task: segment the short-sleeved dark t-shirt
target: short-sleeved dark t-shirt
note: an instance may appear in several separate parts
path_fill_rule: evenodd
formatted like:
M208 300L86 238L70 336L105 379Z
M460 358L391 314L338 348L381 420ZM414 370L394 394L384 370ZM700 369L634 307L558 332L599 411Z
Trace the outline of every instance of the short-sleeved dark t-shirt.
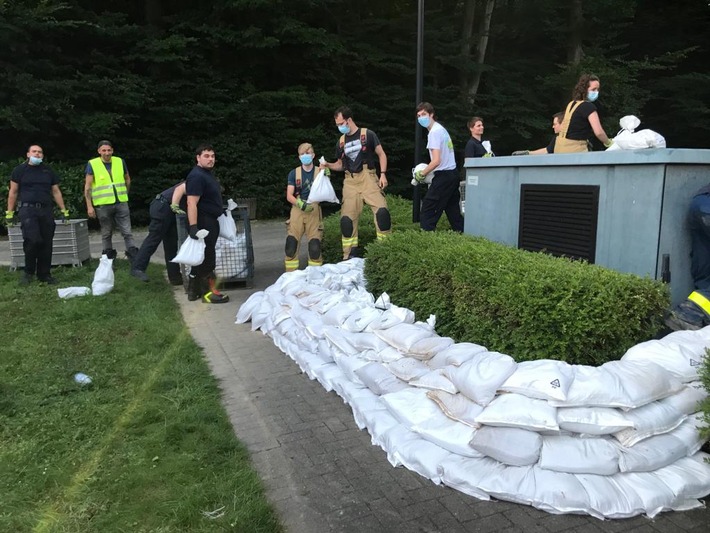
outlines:
M219 183L214 176L212 172L199 166L195 166L190 172L186 179L186 196L199 196L200 198L198 205L198 214L204 214L215 217L219 217L223 212L223 206Z
M481 141L473 137L471 137L468 141L465 147L464 154L464 158L470 158L483 157L487 152Z
M37 165L31 165L27 163L20 164L12 171L11 180L19 185L18 198L18 202L37 203L44 204L48 206L52 204L52 186L59 184L60 180L58 176L47 166L43 164Z
M375 152L376 147L381 144L376 134L367 128L366 143L365 150L362 149L361 136L361 128L358 128L356 132L352 134L346 134L343 147L340 146L340 137L336 145L336 158L342 161L343 169L351 173L356 173L361 172L363 168L363 164L367 164L369 169L375 169L378 158Z
M172 198L176 188L184 182L179 182L173 186L161 192L160 195L165 199L167 203L172 203ZM183 195L178 204L180 208L184 211L188 208L186 207L187 203L186 195Z
M593 131L588 119L589 115L597 111L596 106L592 103L586 101L579 105L572 115L568 128L566 138L573 140L587 140L591 138L593 134Z
M301 166L301 181L300 188L296 183L296 173L297 169L292 169L288 175L287 180L287 185L295 187L294 195L302 200L307 201L309 196L311 187L314 181L315 175L315 165L310 171L306 171Z
M554 153L555 144L556 142L557 136L554 136L548 146L546 148L547 153Z

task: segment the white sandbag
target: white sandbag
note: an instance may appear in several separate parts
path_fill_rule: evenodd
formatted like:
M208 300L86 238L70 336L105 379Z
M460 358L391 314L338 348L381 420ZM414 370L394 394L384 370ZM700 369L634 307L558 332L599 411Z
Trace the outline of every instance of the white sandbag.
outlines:
M399 420L402 425L408 429L412 428L414 425L419 424L434 416L441 414L437 404L427 397L427 391L411 387L399 391L383 395L381 398L383 403L388 409L392 415Z
M473 448L482 454L507 465L520 466L535 464L539 459L542 442L542 438L538 433L522 429L509 427L489 427L485 426L476 430L470 443Z
M702 498L710 494L710 459L710 455L702 452L698 452L694 456L682 458L674 463L649 474L655 477L672 490L678 500L686 500L694 498Z
M388 346L380 351L366 350L361 353L360 357L369 361L374 361L384 363L394 362L406 356L391 346Z
M461 394L457 393L453 394L439 390L432 390L427 393L427 397L434 401L445 415L452 420L462 423L473 428L478 428L481 426L476 421L476 417L481 414L484 408Z
M533 431L551 431L556 432L560 429L557 423L557 415L556 408L550 405L544 400L534 399L514 393L505 393L496 397L475 419L477 424L500 427L511 427L525 429Z
M574 378L574 367L563 361L549 360L524 361L518 364L514 373L500 386L500 390L522 394L532 398L564 401L570 386Z
M235 221L230 210L228 213L222 213L217 219L219 226L219 237L220 237L229 241L235 241L237 238L237 229Z
M380 397L379 397L371 393L368 389L363 389L372 394L372 398L358 398L356 402L350 403L354 419L359 429L366 429L367 425L367 415L375 411L380 411L387 412L386 407L380 403Z
M387 451L388 458L392 464L400 464L437 484L441 484L441 478L439 472L439 465L453 454L452 453L408 430L406 438L403 434L398 435L397 440L392 439L391 446ZM386 440L391 438L393 432L397 431L396 427L385 435Z
M329 177L326 175L324 170L320 170L315 177L310 190L308 198L308 203L329 202L339 204L340 202L335 192Z
M390 372L400 379L407 382L413 379L415 379L428 373L430 369L426 364L419 360L408 357L404 357L396 361L386 364L387 367Z
M459 367L450 367L447 372L447 376L456 386L461 393L480 405L485 406L493 399L497 390L515 370L516 364L512 357L496 352L479 352Z
M450 452L466 457L483 457L483 454L473 449L470 445L475 430L471 427L448 418L442 413L440 413L414 425L411 430L419 435L426 440L433 443Z
M661 340L651 340L635 345L628 350L620 360L625 361L648 361L658 364L682 382L694 381L698 379L698 373L704 353L705 343L700 344L701 353L690 349L690 343L681 343L666 339Z
M686 455L690 456L696 454L707 440L703 433L703 428L707 427L703 417L703 412L698 412L690 415L684 422L668 434L673 436L682 442L686 448Z
M204 261L205 247L204 238L209 234L208 230L202 229L197 231L196 236L199 238L195 239L190 237L186 238L182 244L176 256L170 262L191 266L198 266Z
M375 330L374 333L380 338L406 355L414 344L426 338L437 337L436 333L429 327L425 324L419 323L412 324L406 323L401 323L384 330Z
M623 130L616 135L613 139L614 144L623 150L631 150L653 148L666 148L666 142L664 137L653 130L648 129L644 129L637 132L631 132L627 130Z
M633 427L633 422L627 419L622 412L615 408L595 407L578 407L566 408L560 407L557 411L557 421L560 429L576 433L595 435L603 435L615 433L624 429Z
M359 378L355 371L370 363L355 356L351 356L335 353L337 354L333 354L333 360L343 373L351 382L364 386L364 383Z
M341 327L346 320L354 313L362 309L364 306L357 302L350 301L346 302L342 302L338 305L331 308L324 314L322 315L324 324L332 326Z
M393 326L404 322L404 318L397 312L388 308L384 311L377 309L381 312L378 317L367 325L366 330L371 331L382 329L387 329ZM410 323L414 323L413 317Z
M242 324L251 320L252 314L258 307L261 303L264 297L264 291L257 291L249 296L249 297L240 307L237 313L235 324Z
M492 472L497 473L501 471L503 466L496 461L486 457L478 458L469 458L452 455L441 462L439 466L439 472L442 483L463 493L484 501L490 500L490 496L484 491L479 488L481 479L486 476L488 472Z
M357 356L360 350L353 347L348 340L342 329L331 326L323 326L322 332L326 339L328 340L332 347L336 348L341 353L350 356Z
M385 436L392 428L402 425L392 415L386 408L382 410L377 409L364 411L360 412L361 419L365 424L370 435L372 444L384 448Z
M365 307L353 313L343 322L342 327L344 329L351 332L361 332L365 330L369 324L380 316L382 312L372 307Z
M304 369L304 370L311 379L316 379L328 393L334 388L334 380L344 375L342 371L335 363L323 363L313 360L312 359L313 365L307 364Z
M423 170L428 165L425 163L418 163L412 170L412 176L411 185L415 186L420 183L414 177L415 173ZM430 173L424 176L424 183L430 185L434 177L434 172L430 172Z
M91 289L88 287L69 287L57 289L58 297L64 299L69 299L74 297L78 297L85 296L91 294Z
M679 499L667 485L658 482L653 473L639 472L640 473L628 472L614 477L614 479L617 485L628 494L634 494L640 499L646 515L650 518L657 516L660 512L672 510L677 503L686 504Z
M680 391L669 397L659 400L660 403L671 406L681 413L686 414L691 414L699 411L701 402L709 396L701 381L699 381L689 383Z
M455 386L447 377L442 374L441 370L430 370L425 374L409 381L410 386L418 387L429 390L437 390L447 392L451 394L454 394L458 392Z
M436 354L454 344L453 339L449 337L432 336L423 339L413 344L407 352L408 355L417 359L424 361L428 360L435 356Z
M533 471L535 482L535 492L532 505L536 508L552 514L577 514L586 513L601 519L602 515L591 506L588 494L584 486L576 475L548 470L533 466Z
M341 335L347 340L348 344L358 351L372 350L378 352L385 350L391 347L377 336L370 332L353 332L345 330L340 330Z
M246 242L246 236L243 234L230 241L218 236L215 248L215 274L219 279L232 278L243 278L247 277L249 273L249 269L247 261Z
M534 465L519 466L501 465L501 468L497 471L486 471L479 481L479 488L497 499L528 505L532 504L535 498L535 488Z
M451 365L456 366L460 366L464 363L472 358L477 354L488 351L485 347L474 343L465 342L455 343L445 349L440 351L426 362L429 366L436 369L445 367Z
M604 475L611 475L619 472L619 453L617 447L607 438L599 437L587 438L567 436L543 436L539 462L539 466L545 469L576 474L581 473Z
M619 467L621 472L650 472L671 464L681 458L687 456L688 446L671 432L651 437L630 447L618 445L619 453Z
M575 478L581 483L587 493L588 505L591 515L600 518L622 519L638 515L645 511L644 503L634 490L619 485L616 480L617 476L604 476L589 474L574 474Z
M375 362L371 362L366 365L356 370L355 373L362 383L368 387L372 392L380 396L390 393L409 388L407 383L395 377L383 364Z
M113 260L108 258L106 254L103 254L99 260L99 264L94 274L91 290L93 296L100 296L111 292L114 286L114 274L112 266Z
M641 441L652 436L669 432L679 426L687 417L685 414L681 413L671 406L660 402L654 402L642 407L628 411L623 415L633 423L633 427L622 430L612 435L624 446L632 446Z

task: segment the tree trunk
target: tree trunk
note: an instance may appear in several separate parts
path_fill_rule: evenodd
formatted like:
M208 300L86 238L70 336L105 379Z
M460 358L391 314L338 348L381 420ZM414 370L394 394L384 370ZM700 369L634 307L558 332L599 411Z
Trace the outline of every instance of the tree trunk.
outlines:
M485 10L478 42L475 61L477 66L482 66L484 62L489 37L492 14L495 4L495 0L486 0ZM482 76L480 67L474 74L468 89L468 99L472 104L475 100Z
M473 30L475 19L476 0L464 0L464 10L461 37L461 43L460 54L462 58L469 58L471 55ZM464 68L460 72L460 86L462 95L466 93L469 85L470 77L469 73Z
M575 65L579 64L583 56L582 44L583 24L583 17L582 0L572 0L570 3L570 13L568 25L570 34L568 44L567 55L568 63Z

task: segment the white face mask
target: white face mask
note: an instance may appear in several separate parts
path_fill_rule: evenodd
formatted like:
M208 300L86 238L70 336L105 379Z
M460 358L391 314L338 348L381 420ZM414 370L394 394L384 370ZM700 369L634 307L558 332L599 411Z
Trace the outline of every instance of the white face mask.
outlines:
M30 156L29 159L29 163L32 165L38 165L42 163L43 162L43 158L39 158L34 156Z

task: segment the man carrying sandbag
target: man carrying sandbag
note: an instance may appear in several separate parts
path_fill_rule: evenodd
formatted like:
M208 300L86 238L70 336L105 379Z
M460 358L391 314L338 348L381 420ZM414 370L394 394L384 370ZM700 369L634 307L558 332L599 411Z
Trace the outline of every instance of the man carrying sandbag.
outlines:
M216 264L215 246L219 233L219 223L217 219L223 212L223 207L220 186L213 174L213 170L215 163L215 153L212 146L204 144L199 146L196 150L196 165L187 176L185 185L187 197L187 216L189 227L189 237L193 239L199 239L197 232L201 229L206 229L209 233L204 239L205 246L204 260L201 264L192 267L189 275L188 294L188 300L193 301L200 299L205 303L225 303L229 301L228 296L222 294L217 290L214 272Z
M313 146L309 143L303 143L298 148L298 155L301 165L290 171L287 180L286 200L292 205L290 215L285 246L285 272L297 270L299 266L299 252L301 239L305 232L308 240L308 266L321 266L323 262L321 248L323 230L321 209L319 203L308 203L309 193L313 184L315 171L314 160L315 156Z

